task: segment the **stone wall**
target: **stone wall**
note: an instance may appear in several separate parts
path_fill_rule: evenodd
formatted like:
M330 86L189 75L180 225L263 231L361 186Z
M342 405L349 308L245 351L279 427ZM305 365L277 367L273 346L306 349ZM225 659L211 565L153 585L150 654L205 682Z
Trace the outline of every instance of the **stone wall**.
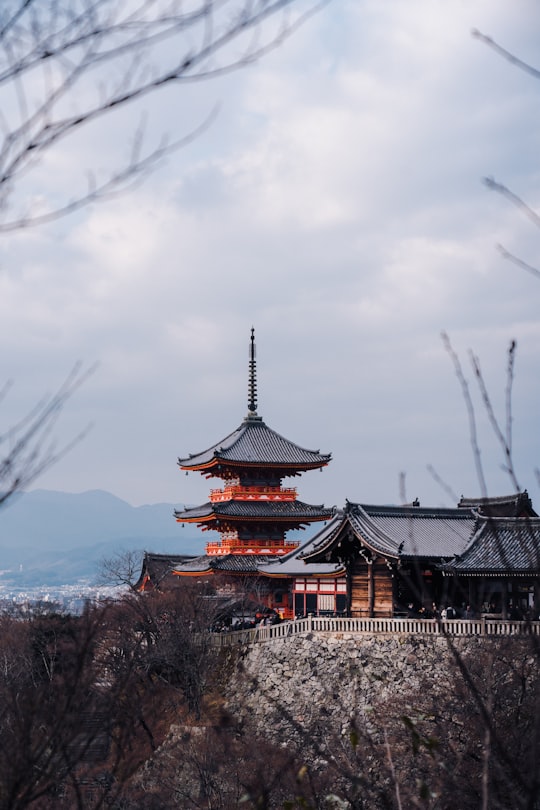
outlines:
M537 638L523 636L501 637L471 636L448 639L440 635L377 635L317 632L248 645L221 648L222 665L215 668L220 687L212 692L201 726L173 725L165 742L139 774L137 783L141 791L161 797L161 803L145 806L191 806L198 796L199 807L225 808L250 807L312 807L344 810L421 807L430 810L476 810L483 805L494 808L540 807L536 782L539 754L536 731L540 700ZM477 699L490 711L488 727ZM487 726L499 741L488 743ZM170 789L170 799L163 801L164 788ZM485 763L489 763L489 780L485 780ZM252 803L238 800L249 793Z
M452 700L462 692L467 693L453 649L482 690L489 686L484 676L492 661L530 660L530 672L536 671L530 638L458 637L450 641L443 636L377 635L315 633L241 647L228 652L230 677L226 690L226 699L232 715L265 730L265 734L277 741L301 734L306 728L345 733L354 717L371 726L374 711L396 704L402 713L418 711L418 704L437 706L438 711L448 710L451 719L458 709Z

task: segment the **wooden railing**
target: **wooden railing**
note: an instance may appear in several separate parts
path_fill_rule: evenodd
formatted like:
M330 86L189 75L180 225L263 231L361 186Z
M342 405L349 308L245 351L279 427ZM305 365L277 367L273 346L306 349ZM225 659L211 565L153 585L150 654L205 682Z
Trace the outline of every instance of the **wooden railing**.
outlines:
M210 556L216 556L229 554L246 555L252 554L283 555L299 546L299 541L288 541L279 539L271 540L228 538L218 541L206 543L206 554Z
M267 486L245 486L238 484L231 484L221 489L217 488L210 491L210 501L215 502L228 501L233 499L250 501L254 500L263 501L294 501L297 497L297 492L296 488L288 488L277 486L273 487Z
M531 622L496 620L483 618L471 620L458 619L445 621L405 618L337 618L309 616L305 618L274 625L267 625L245 630L217 633L213 635L215 645L222 647L271 641L308 633L337 633L341 634L398 635L501 636L531 634L540 637L540 621Z

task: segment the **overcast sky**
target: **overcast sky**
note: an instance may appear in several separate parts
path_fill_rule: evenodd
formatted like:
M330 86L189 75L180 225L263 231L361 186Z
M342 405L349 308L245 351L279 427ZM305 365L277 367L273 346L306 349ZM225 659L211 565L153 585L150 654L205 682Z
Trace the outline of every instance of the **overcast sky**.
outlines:
M497 243L540 267L540 232L514 205L482 186L481 177L493 176L540 211L540 82L511 65L470 35L476 27L539 68L540 8L534 0L334 0L280 47L253 66L209 83L169 89L145 102L150 133L186 134L216 108L213 123L133 191L50 225L0 236L0 332L3 346L2 377L16 382L2 406L2 427L12 424L46 392L58 387L76 361L99 367L69 403L55 431L60 444L92 422L92 432L34 486L73 492L104 488L135 505L154 502L203 503L211 482L177 470L176 457L201 451L234 430L246 415L250 327L256 327L259 413L270 427L303 447L333 453L330 467L296 480L301 499L313 503L400 503L400 472L406 475L406 497L428 505L453 505L453 497L432 477L429 464L457 496L479 494L465 404L440 332L446 331L470 375L467 352L479 355L496 410L504 422L506 354L511 339L518 343L514 392L514 456L519 483L540 504L535 468L540 465L540 323L540 280L500 258ZM134 124L127 113L110 129L77 140L49 157L41 170L53 189L68 188L76 171L117 159ZM501 468L503 458L478 405L479 437L489 493L506 495L513 487Z

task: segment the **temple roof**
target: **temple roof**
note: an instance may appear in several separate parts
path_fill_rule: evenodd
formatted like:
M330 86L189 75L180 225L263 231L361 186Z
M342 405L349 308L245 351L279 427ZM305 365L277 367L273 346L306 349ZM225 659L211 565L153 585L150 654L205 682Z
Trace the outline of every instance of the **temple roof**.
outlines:
M285 555L278 558L274 557L270 563L259 566L259 572L266 576L276 577L283 576L287 577L296 576L339 576L345 574L345 566L340 563L309 563L303 559L313 547L331 539L336 535L342 524L343 513L334 515L325 527L297 548Z
M333 508L325 508L321 505L316 506L297 501L251 501L231 500L223 502L208 502L202 505L174 512L177 521L193 522L198 521L205 522L213 518L218 518L236 519L250 521L262 520L269 521L292 521L296 522L324 520L330 519L333 514Z
M470 539L475 523L473 514L467 511L461 512L455 509L411 507L385 507L357 504L352 506L350 514L351 525L367 540L373 541L374 549L392 554L392 552L404 558L409 557L451 557L463 551Z
M217 556L202 555L175 566L172 573L179 575L190 575L213 572L218 573L235 573L256 574L259 567L271 561L275 557L269 555L247 554L240 555L230 554L229 555Z
M178 459L178 463L182 469L193 470L213 468L219 464L238 466L263 466L278 469L287 468L293 475L295 470L315 469L327 465L331 459L331 454L324 454L303 448L286 439L266 425L259 416L248 415L235 431L203 452Z
M148 582L153 587L158 587L165 579L169 577L175 565L184 563L192 558L192 556L183 554L172 555L170 554L158 554L150 552L145 552L143 560L141 573L137 582L134 587L138 590L148 587Z
M476 531L468 548L454 560L442 567L446 572L467 575L510 574L514 575L536 573L540 573L540 518L500 518L478 517Z
M458 504L458 508L473 509L479 511L482 515L494 517L538 517L532 506L532 502L526 489L522 492L514 493L512 495L496 497L465 498L462 496Z
M341 528L329 536L321 536L321 541L303 555L304 559L318 558L329 553L334 546L338 545L346 532L351 531L361 543L382 556L404 559L411 558L450 558L463 552L470 541L475 525L475 515L472 510L392 506L377 506L347 502Z

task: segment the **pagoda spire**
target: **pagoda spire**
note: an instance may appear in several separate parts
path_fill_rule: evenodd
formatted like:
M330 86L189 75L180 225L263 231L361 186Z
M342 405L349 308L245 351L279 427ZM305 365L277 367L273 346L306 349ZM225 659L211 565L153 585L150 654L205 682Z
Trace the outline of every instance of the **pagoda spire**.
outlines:
M248 417L257 417L257 393L256 370L256 352L254 332L254 327L252 327L249 354L249 371L248 394Z

